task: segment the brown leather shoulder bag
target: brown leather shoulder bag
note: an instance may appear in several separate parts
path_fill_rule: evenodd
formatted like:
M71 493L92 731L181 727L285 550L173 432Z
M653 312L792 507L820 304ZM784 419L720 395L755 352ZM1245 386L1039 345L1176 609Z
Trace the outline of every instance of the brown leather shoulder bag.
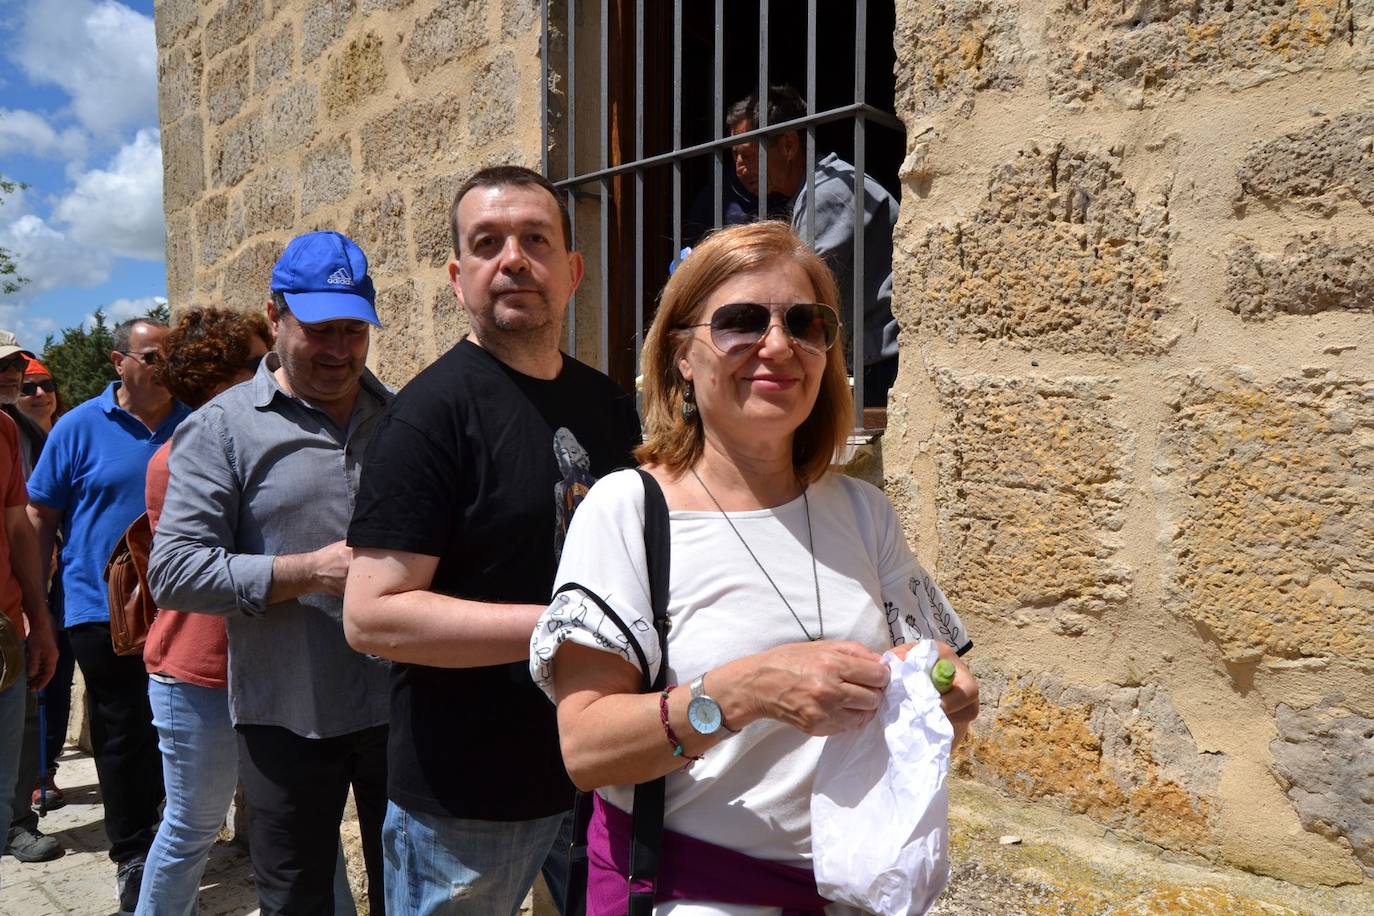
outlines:
M157 615L157 608L152 599L146 579L152 534L148 516L145 512L135 520L118 540L104 571L104 578L107 584L113 649L117 655L134 655L142 653L150 628Z

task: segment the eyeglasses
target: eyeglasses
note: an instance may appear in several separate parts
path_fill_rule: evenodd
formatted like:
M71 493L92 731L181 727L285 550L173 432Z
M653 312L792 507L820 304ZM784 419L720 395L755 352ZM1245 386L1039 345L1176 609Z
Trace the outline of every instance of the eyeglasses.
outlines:
M56 393L56 385L54 379L45 379L23 382L21 386L21 391L24 396L34 396L41 390L47 393Z
M5 373L19 369L23 369L27 367L28 363L27 357L18 354L5 359L0 360L0 373Z
M767 303L739 302L725 304L716 309L709 322L689 325L685 328L709 327L711 341L724 355L733 355L754 347L768 332L774 315L781 313L783 328L794 343L811 353L824 353L834 345L839 333L839 317L832 307L819 303Z
M157 350L149 350L147 351L115 351L120 353L125 356L135 358L144 365L150 367L156 365L159 361L161 353Z

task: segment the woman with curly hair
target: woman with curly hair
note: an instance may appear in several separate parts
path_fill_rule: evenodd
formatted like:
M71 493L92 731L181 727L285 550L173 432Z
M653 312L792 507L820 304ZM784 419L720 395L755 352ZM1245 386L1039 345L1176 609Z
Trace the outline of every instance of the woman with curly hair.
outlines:
M137 913L183 916L195 912L200 881L212 845L225 818L237 781L237 748L229 714L227 688L227 639L224 618L162 609L149 632L143 655L149 676L149 696L163 761L166 804L162 821L146 859ZM157 381L182 402L196 409L230 386L248 380L271 345L272 338L263 317L217 308L193 308L182 312L162 344L155 369ZM147 470L146 496L150 522L155 532L168 483L168 459L173 441L169 441L152 457Z

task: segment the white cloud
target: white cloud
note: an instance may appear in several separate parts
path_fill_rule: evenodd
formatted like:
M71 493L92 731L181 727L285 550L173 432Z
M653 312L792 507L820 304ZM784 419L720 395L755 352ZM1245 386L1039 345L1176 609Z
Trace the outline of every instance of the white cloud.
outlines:
M43 292L67 286L92 287L104 282L110 278L113 259L109 252L84 245L31 212L23 191L19 190L5 199L4 206L0 207L0 246L8 250L16 261L20 274L30 281L9 297L14 304L24 305Z
M31 111L0 108L0 153L17 152L43 158L81 159L86 153L86 137L82 131L70 127L59 131L53 128L45 118Z
M53 218L67 227L71 238L92 248L142 260L161 261L165 255L162 185L163 176L159 132L155 130L139 130L133 142L119 149L106 169L94 169L78 174L74 188L54 207Z
M12 56L33 82L56 84L72 97L72 111L78 121L94 135L104 138L116 137L122 129L142 127L157 122L156 46L153 19L112 0L29 0L23 15L23 23Z
M146 315L154 308L160 305L166 305L168 301L165 296L144 296L135 298L120 298L103 307L107 325L112 326L131 318L140 317ZM94 327L94 313L86 316L84 323L88 329Z
M18 340L20 346L37 353L41 352L44 341L48 334L56 334L59 329L56 321L46 316L30 316L27 311L28 307L17 303L0 302L0 329L14 333Z

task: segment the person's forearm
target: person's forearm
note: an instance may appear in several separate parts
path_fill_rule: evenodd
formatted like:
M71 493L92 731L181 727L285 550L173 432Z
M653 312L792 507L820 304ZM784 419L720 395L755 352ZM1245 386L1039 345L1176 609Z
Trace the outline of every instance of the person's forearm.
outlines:
M809 735L828 735L863 726L876 712L889 675L877 654L854 642L821 641L786 644L723 664L705 673L704 692L720 705L723 727L708 737L700 734L688 723L687 709L691 699L687 683L678 686L668 697L669 723L686 756L701 755L726 735L743 729L760 718L775 720ZM558 685L559 731L565 764L574 782L581 788L640 783L662 775L680 764L661 721L660 694L644 694L589 654L598 651L565 643L554 663L553 681Z
M528 660L531 635L544 606L487 603L444 596L424 589L379 596L364 596L351 579L344 601L345 632L351 646L358 651L401 662L448 668L481 667Z
M722 730L711 736L699 735L686 719L691 692L682 684L669 694L669 722L684 749L683 757L675 755L661 720L660 694L619 694L601 698L582 711L576 729L560 729L560 741L565 764L572 781L582 791L613 785L634 785L652 780L683 767L690 757L703 755L729 733Z
M269 604L291 600L309 593L323 591L318 582L316 573L317 567L311 553L274 556L272 563L272 578L267 597Z
M37 545L37 536L23 511L19 511L11 519L7 519L7 534L9 538L11 567L21 589L23 611L29 621L30 632L42 632L51 628L51 620L47 609L45 581Z
M52 564L60 515L51 509L30 504L26 511L30 526L34 532L38 561L38 569L41 583L48 583L52 575Z
M170 537L164 523L155 537L147 575L153 598L159 607L172 608L182 611L222 615L244 614L257 617L266 611L272 575L273 556L233 554L223 548L207 546L186 538Z
M574 783L584 791L608 785L634 785L657 778L685 765L687 757L703 755L732 733L723 728L708 737L700 734L690 725L687 712L691 697L688 683L671 690L668 699L669 724L683 747L683 756L676 756L662 722L660 694L619 693L601 697L581 709L575 716L566 716L560 707L560 738L565 764ZM759 713L741 698L750 677L754 677L758 656L750 656L713 670L706 677L706 692L722 706L723 722L736 732L759 717Z

